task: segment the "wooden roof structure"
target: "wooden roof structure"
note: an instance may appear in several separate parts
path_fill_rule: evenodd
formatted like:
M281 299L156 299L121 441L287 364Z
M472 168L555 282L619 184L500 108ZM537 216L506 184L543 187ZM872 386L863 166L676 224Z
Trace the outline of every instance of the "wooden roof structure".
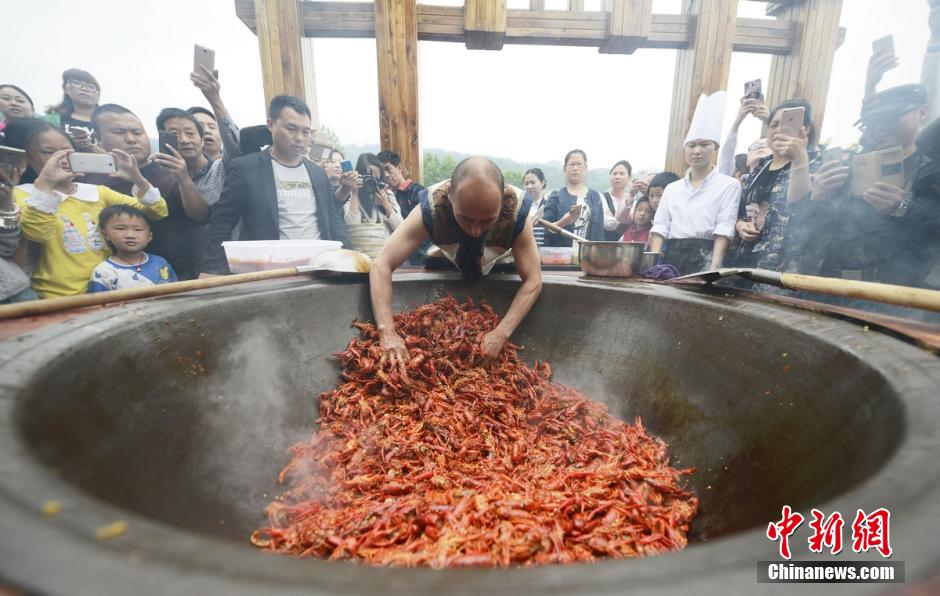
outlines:
M666 167L674 171L685 171L683 144L698 94L716 91L727 87L732 51L772 54L771 75L763 86L770 106L790 97L805 97L814 107L814 125L821 130L833 58L846 33L838 27L843 0L746 0L765 2L770 19L737 18L738 0L684 0L681 14L652 14L652 0L604 0L603 11L585 11L583 0L568 0L568 10L544 10L544 0L530 0L529 9L508 9L506 0L465 0L464 6L453 7L419 4L414 0L377 0L373 2L336 2L316 0L234 0L237 16L258 36L266 101L280 93L312 98L312 55L303 53L300 38L376 38L381 146L398 152L416 180L421 176L419 129L417 59L419 40L458 42L473 50L500 50L505 43L597 47L600 53L631 53L640 48L670 48L679 50L676 63Z

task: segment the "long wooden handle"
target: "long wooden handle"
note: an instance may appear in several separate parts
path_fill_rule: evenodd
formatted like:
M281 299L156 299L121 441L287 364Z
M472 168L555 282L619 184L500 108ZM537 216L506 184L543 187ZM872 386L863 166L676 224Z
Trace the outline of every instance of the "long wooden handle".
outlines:
M809 291L851 298L857 298L901 306L940 312L940 291L922 289L879 283L784 273L780 277L783 286L792 290Z
M585 243L584 239L561 227L544 219L539 218L538 223L552 231L570 239L574 240L580 243Z
M176 294L189 291L295 276L311 271L312 267L290 267L272 270L223 276L218 276L179 282L58 298L31 301L0 306L0 320L20 317L42 315L67 310L147 298Z

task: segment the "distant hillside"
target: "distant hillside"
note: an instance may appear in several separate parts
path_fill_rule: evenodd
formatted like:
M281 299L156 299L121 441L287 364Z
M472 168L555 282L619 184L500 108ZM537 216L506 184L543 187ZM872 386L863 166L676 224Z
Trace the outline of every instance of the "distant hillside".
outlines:
M494 162L502 169L507 180L520 186L525 170L536 166L542 170L551 189L558 188L564 184L563 163L559 160L544 162L521 162L508 158L491 156ZM448 176L447 169L470 155L458 152L435 148L427 148L424 152L425 179L423 183L432 184ZM605 191L609 186L609 175L607 169L595 168L588 171L587 181L589 186L599 191ZM354 162L359 154L366 152L377 153L380 148L376 145L351 145L345 145L347 158Z

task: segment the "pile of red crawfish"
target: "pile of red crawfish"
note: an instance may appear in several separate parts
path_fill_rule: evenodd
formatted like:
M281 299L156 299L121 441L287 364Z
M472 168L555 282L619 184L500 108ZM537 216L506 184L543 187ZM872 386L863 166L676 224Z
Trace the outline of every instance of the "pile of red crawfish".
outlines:
M666 443L647 434L638 418L633 426L611 417L606 406L552 381L547 362L530 367L518 357L518 346L507 343L498 359L485 361L480 340L499 320L487 305L459 304L450 296L395 317L396 327L410 349L407 378L384 362L374 325L355 322L360 333L340 355L342 384L320 396L319 430L308 440L291 447L292 459L279 477L289 488L267 507L269 526L252 533L254 545L282 553L380 565L446 567L532 565L648 555L683 548L699 500L682 486L681 477L694 471L669 468Z

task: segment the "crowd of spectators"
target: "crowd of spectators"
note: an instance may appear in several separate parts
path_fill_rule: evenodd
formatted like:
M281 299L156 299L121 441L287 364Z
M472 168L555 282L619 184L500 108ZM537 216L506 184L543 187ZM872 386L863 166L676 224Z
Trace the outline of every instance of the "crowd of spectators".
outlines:
M393 150L360 154L354 164L338 149L314 145L311 112L301 99L281 95L269 102L267 125L239 129L224 105L217 73L204 68L189 75L209 107L166 107L155 117L160 142L149 139L142 118L120 103L100 103L101 85L93 74L73 67L62 73L62 98L41 114L27 91L14 84L0 84L0 146L23 151L21 162L5 157L0 173L0 300L7 302L66 296L229 273L222 241L328 239L354 247L359 225L387 238L420 203L423 189ZM588 152L574 148L564 156L564 185L551 190L540 168L526 170L519 193L530 199L536 242L541 247L572 247L571 241L536 223L543 218L588 240L639 242L683 274L728 265L937 288L940 243L940 156L917 147L936 147L936 133L920 133L928 123L928 85L908 84L877 91L879 80L896 62L876 53L870 61L857 145L843 150L822 146L813 128L813 105L796 97L771 107L752 94L741 99L736 119L724 140L691 137L685 144L686 171L636 175L626 158L611 165L607 190L587 185ZM75 154L109 155L115 167L111 174L82 173L72 162ZM751 140L746 153L735 155L739 127L749 117L761 121L765 137ZM860 156L878 153L882 170L869 185L859 188ZM802 108L803 125L797 130L783 128L783 113ZM424 265L431 244L426 243L407 260L414 266Z

